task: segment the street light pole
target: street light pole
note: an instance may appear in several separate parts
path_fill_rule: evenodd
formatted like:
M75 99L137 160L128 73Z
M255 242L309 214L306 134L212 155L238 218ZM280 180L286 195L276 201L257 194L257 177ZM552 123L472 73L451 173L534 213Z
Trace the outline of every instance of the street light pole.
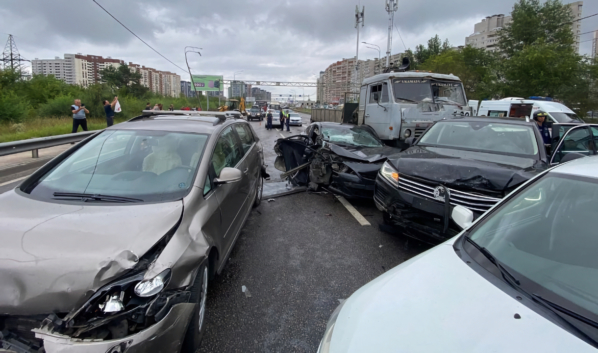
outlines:
M191 52L193 53L197 53L201 58L201 52L200 54L199 50L204 50L201 48L189 46L185 46L185 58L193 89L196 93L196 95L198 99L200 107L201 109L201 102L199 98L199 91L196 91L195 88L193 77L191 73L191 72L187 57L187 53ZM209 108L209 99L208 101L208 110Z
M364 15L365 9L364 5L360 13L357 5L356 8L355 18L356 22L355 27L357 30L357 43L356 47L355 70L355 76L351 92L354 88L359 86L359 76L358 78L359 72L359 38L360 30L359 26L361 23L361 27L364 27Z
M372 46L374 46L377 48L368 47L368 48L376 50L378 50L379 55L379 59L377 64L378 68L378 72L379 74L381 70L380 69L381 54L381 50L379 46L371 43L363 42L361 43Z

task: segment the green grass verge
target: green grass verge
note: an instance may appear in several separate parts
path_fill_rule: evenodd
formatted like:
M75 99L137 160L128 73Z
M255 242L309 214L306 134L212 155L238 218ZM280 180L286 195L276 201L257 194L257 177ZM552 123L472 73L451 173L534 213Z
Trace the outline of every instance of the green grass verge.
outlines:
M61 117L59 118L38 118L27 120L23 123L19 124L0 124L0 143L22 140L34 138L53 136L71 133L72 129L72 117ZM88 130L98 130L106 128L106 121L102 118L87 118ZM115 119L115 124L125 121L127 119ZM82 131L80 127L78 131Z

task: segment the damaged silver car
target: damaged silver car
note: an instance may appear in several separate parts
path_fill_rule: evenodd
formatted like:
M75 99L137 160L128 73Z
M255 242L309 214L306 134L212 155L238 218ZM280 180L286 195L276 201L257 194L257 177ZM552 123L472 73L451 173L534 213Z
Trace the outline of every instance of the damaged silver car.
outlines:
M371 127L364 125L343 124L328 122L316 122L308 126L305 131L305 135L298 135L278 140L274 148L278 156L275 163L276 168L284 172L281 176L282 179L289 178L295 185L306 186L313 190L323 187L336 194L349 198L364 198L369 199L373 198L376 176L385 161L390 157L395 156L401 151L397 148L386 146Z
M262 146L249 124L243 120L226 118L225 114L178 115L164 112L150 113L104 130L71 148L40 169L15 189L0 196L0 347L12 352L96 352L101 353L132 352L195 352L199 347L205 326L208 280L221 272L252 206L260 204L265 173Z

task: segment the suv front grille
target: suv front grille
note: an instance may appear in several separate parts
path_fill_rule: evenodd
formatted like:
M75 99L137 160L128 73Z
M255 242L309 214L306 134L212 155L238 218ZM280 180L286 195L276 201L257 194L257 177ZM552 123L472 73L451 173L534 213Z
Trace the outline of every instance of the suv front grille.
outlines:
M481 212L485 212L498 203L501 199L455 190L448 187L450 198L450 203L455 206L458 205L465 207L473 211ZM399 180L399 189L415 194L429 198L438 202L444 202L434 198L434 187L417 182L401 174Z

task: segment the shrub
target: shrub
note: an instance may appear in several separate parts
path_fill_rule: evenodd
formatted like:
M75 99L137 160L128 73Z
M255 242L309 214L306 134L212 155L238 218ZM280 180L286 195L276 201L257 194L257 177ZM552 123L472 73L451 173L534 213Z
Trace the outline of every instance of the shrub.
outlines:
M30 106L29 102L25 99L19 97L14 93L10 91L6 91L4 92L0 92L0 122L5 123L19 123L23 122L29 111Z
M41 105L38 110L38 115L42 117L63 117L66 115L71 115L71 111L70 107L74 104L74 97L62 95L50 100L46 103Z

